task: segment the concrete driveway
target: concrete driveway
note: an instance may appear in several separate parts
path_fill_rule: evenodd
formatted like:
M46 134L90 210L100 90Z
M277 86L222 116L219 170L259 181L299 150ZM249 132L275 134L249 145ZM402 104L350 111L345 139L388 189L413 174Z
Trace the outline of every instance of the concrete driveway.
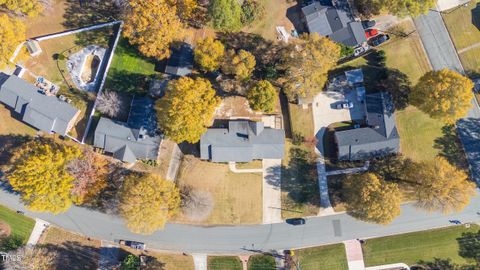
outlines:
M263 165L263 224L279 223L283 222L281 215L281 159L263 159Z

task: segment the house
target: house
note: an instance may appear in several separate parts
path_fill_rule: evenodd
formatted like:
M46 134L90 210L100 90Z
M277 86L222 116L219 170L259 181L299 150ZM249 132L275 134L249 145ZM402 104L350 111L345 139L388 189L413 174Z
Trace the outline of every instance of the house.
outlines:
M160 136L156 135L150 136L145 128L136 129L131 127L126 123L102 117L101 117L95 131L94 142L94 146L103 149L108 153L112 153L114 158L118 159L124 162L133 163L138 159L149 160L156 160L158 155L161 140Z
M94 139L94 147L103 148L105 152L112 153L113 157L125 162L132 163L139 159L144 160L156 160L158 155L161 141L161 137L157 133L157 120L154 108L154 101L147 97L135 95L131 103L131 108L126 122L117 121L102 117L96 127Z
M284 129L276 129L265 127L263 122L255 122L245 120L229 121L227 128L209 128L206 133L202 135L200 142L200 159L209 160L213 162L248 162L257 159L282 159L284 156L285 134Z
M338 148L338 160L362 160L382 156L398 152L400 147L399 133L396 127L393 105L390 95L386 93L381 92L372 94L365 95L365 99L364 103L366 108L366 123L365 127L335 132L335 138Z
M335 42L341 43L347 46L354 47L362 44L367 41L363 26L360 21L355 21L346 11L330 6L324 6L315 0L313 3L302 8L302 12L307 28L310 33L317 33L322 36L328 37Z
M21 116L22 121L42 131L50 133L54 132L60 135L65 136L71 129L74 125L80 113L80 110L54 96L48 96L37 87L12 74L4 82L0 88L0 101L10 108L16 113Z
M166 68L164 73L176 76L184 76L188 75L192 73L193 65L194 61L193 50L190 44L182 43L181 45L172 48L172 52L170 57L167 62Z

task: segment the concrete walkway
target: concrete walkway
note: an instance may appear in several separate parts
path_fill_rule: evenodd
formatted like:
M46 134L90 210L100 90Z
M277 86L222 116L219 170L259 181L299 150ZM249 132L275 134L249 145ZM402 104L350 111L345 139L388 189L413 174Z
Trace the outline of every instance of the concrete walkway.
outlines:
M327 176L343 174L349 174L361 172L367 171L369 167L369 161L366 161L364 166L362 167L351 168L340 170L331 171L327 172L326 173Z
M281 215L281 159L264 159L263 162L263 224L278 223L283 222Z
M181 161L183 157L183 154L177 144L175 144L172 150L172 154L169 165L166 177L167 180L174 181L176 178Z
M102 240L101 243L100 255L99 264L99 270L106 270L113 269L118 266L119 262L118 260L119 248L115 243L107 241Z
M475 48L480 47L480 42L476 43L462 49L458 50L458 54L461 54L465 52Z
M234 162L229 162L229 169L234 173L263 173L264 169L263 168L255 169L237 169L236 167L236 163Z
M32 246L36 245L44 230L51 224L41 219L36 218L35 221L36 221L35 225L27 242L27 245Z
M192 258L193 256L195 270L207 270L207 254L192 254Z
M346 253L348 265L349 270L365 270L365 267L363 259L363 253L361 245L359 241L357 240L348 240L343 242L345 246Z

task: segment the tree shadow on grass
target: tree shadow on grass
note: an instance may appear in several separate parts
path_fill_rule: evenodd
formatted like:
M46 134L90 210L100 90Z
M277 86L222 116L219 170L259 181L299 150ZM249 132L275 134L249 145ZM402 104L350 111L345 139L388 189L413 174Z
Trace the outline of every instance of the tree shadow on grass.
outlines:
M472 265L459 265L455 263L452 262L450 258L444 259L439 258L435 258L431 261L426 261L422 260L420 261L415 265L410 268L413 270L472 270L479 269Z
M109 71L108 76L105 87L106 90L111 91L121 92L131 94L136 94L143 95L147 94L149 85L149 81L150 76L138 73L133 73L122 70L111 68Z
M58 252L59 255L56 259L56 263L57 269L69 269L73 270L88 269L97 269L100 256L100 249L93 246L87 246L80 243L76 241L67 241L60 244L40 244L49 250Z
M434 148L440 150L439 156L443 157L453 165L459 168L464 169L468 169L468 164L466 160L466 156L459 139L457 133L457 131L454 125L449 125L442 127L443 136L435 139L434 144Z
M480 231L479 231L475 233L473 232L466 232L462 233L461 237L460 237L456 239L458 243L459 247L459 255L464 258L467 259L474 260L479 268L480 266Z

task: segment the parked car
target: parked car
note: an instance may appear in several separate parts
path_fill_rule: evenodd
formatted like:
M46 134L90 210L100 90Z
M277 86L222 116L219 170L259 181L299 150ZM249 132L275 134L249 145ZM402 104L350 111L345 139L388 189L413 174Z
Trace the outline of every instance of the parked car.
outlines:
M356 47L354 50L354 56L358 56L364 53L365 51L366 53L366 49L363 47Z
M141 250L145 250L146 246L145 243L134 241L124 240L120 240L119 243L120 245L124 245L134 249Z
M353 102L346 100L340 103L336 104L336 109L346 109L353 108Z
M374 20L365 20L361 22L362 25L364 29L366 29L374 27L376 25L376 21Z
M287 219L286 222L288 224L296 226L297 225L304 225L306 222L307 221L303 218L290 218L292 219Z
M371 29L369 29L365 30L365 34L367 39L369 39L373 37L378 35L378 30L373 28Z
M389 40L390 39L389 35L385 34L381 34L372 38L368 41L371 46L378 46L383 43Z

